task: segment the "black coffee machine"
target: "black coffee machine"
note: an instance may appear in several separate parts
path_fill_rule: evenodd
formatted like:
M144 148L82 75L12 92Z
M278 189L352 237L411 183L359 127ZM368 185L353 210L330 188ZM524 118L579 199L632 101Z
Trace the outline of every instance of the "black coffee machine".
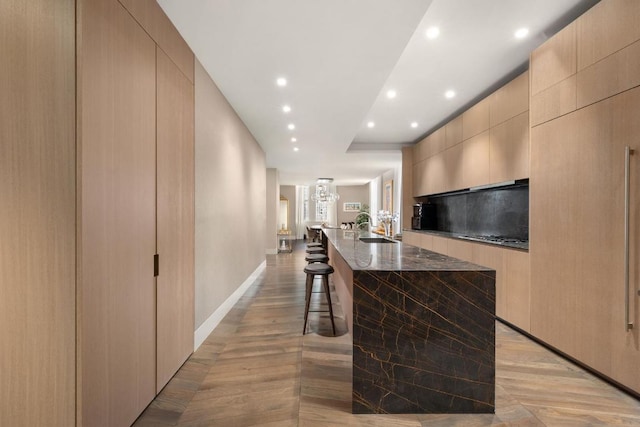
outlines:
M433 230L437 229L436 205L429 203L418 203L413 206L412 229L417 230Z

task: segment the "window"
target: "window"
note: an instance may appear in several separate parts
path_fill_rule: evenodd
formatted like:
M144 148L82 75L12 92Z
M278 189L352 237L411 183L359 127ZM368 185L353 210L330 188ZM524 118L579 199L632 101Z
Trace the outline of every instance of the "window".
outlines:
M303 189L302 199L303 201L303 221L309 221L309 187L305 186Z
M318 221L327 221L328 217L328 211L327 207L328 203L326 202L316 202L316 216L315 220Z

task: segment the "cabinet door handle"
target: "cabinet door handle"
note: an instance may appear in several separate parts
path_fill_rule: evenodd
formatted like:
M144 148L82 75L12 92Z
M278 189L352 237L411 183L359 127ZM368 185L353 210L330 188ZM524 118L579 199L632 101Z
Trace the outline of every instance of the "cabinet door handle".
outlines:
M629 234L630 229L629 225L630 217L630 157L633 152L629 146L625 146L625 186L624 190L625 194L624 221L624 266L625 296L625 330L628 331L633 328L633 324L630 320L630 300L629 296L630 284L630 276L629 266L630 262L629 258L630 252L630 238Z

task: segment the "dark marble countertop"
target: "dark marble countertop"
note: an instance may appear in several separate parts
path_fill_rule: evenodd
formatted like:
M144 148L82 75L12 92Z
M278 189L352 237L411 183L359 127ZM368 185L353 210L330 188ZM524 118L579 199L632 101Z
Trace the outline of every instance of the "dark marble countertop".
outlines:
M359 232L351 230L331 229L324 229L323 231L327 238L353 270L390 271L492 271L491 269L431 251L397 241L393 243L366 243L359 238L382 238L379 235L367 232Z
M482 241L469 238L460 233L447 232L443 231L429 230L424 230L404 229L403 232L412 232L432 235L442 237L463 240L470 242L495 246L497 246L508 249L515 249L528 252L529 246L528 242L505 243L501 243L488 241Z

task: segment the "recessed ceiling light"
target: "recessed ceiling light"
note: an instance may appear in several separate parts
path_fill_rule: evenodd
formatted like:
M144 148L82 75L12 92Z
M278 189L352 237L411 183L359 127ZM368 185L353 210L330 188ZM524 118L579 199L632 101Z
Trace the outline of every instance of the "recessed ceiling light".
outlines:
M291 138L291 142L295 142L293 143L297 142L297 138L293 137Z
M290 130L294 130L295 129L295 125L292 123L288 125L288 129Z
M299 150L299 148L298 147L294 147L293 150L294 152L298 152Z
M436 38L440 35L440 31L439 28L434 26L435 27L431 27L426 30L425 34L428 39L432 40Z
M410 126L413 128L417 128L418 127L418 123L416 122L412 122Z
M282 78L282 77L276 80L277 85L281 87L283 87L287 85L287 82L286 78Z
M391 89L392 90L388 90L386 94L387 98L392 99L396 97L397 93L395 90Z
M529 33L529 29L527 28L519 28L514 34L514 35L517 39L521 39L525 38L528 34Z
M455 91L451 90L449 90L445 92L445 96L447 99L451 99L451 98L455 97L456 94Z
M291 111L291 107L288 105L284 105L282 108L283 112L288 113Z
M376 124L372 121L370 121L367 123L367 127L369 128L373 128L375 125Z

